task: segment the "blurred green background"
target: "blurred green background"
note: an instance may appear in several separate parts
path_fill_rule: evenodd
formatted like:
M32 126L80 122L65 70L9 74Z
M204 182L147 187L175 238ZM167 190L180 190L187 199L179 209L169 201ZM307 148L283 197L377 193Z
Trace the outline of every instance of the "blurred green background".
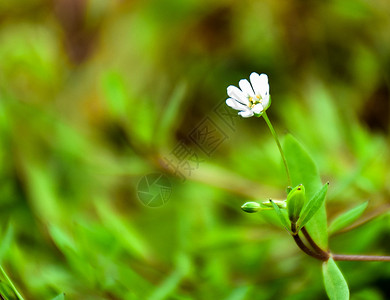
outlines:
M361 254L390 254L389 184L390 42L390 3L384 0L274 1L186 1L23 0L0 1L0 262L25 299L50 299L65 291L66 299L326 299L320 269L321 263L301 253L287 233L266 221L261 214L245 214L239 207L249 200L283 199L287 182L277 149L263 119L234 119L225 109L226 87L255 72L268 74L273 104L267 112L280 135L290 132L305 145L317 163L324 182L331 181L327 205L329 219L369 199L369 206L362 218L364 225L330 238L331 249L338 253ZM350 287L353 299L390 299L390 265L385 263L339 262ZM146 174L163 174L169 160L177 157L178 146L187 151L180 154L195 167L165 174L171 185L169 201L157 209L140 202L137 187ZM219 134L202 149L202 136L195 133L206 125ZM0 284L3 294L12 294L3 275Z

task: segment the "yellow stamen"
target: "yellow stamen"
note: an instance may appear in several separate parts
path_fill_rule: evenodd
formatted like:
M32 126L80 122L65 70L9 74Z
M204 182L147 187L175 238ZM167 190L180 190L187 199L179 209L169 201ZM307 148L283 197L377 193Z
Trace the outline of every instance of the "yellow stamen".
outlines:
M256 95L256 96L255 100L254 98L249 96L248 98L249 102L249 107L252 108L257 104L260 103L262 103L262 99L260 95Z

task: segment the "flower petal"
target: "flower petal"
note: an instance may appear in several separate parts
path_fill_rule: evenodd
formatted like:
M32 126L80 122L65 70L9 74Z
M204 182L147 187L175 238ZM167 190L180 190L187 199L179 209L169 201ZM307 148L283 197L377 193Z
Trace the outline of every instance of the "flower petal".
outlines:
M232 85L229 85L227 89L227 93L229 96L230 97L236 100L245 105L249 105L249 101L245 94L239 89L236 87Z
M254 72L250 75L250 79L251 83L256 95L260 95L263 99L267 97L269 94L269 90L268 77L266 74L262 74L260 75Z
M266 95L262 96L262 103L261 103L264 109L267 109L270 103L269 104L270 100L270 97L268 92Z
M249 110L245 111L242 111L238 113L238 114L244 118L248 118L253 116L254 115L253 111Z
M263 111L263 107L262 104L256 104L252 109L252 110L255 114L259 114Z
M236 110L245 111L243 110L248 110L248 107L242 104L236 100L232 98L228 98L226 101L226 104L230 107Z
M250 97L254 98L255 96L254 92L251 85L248 80L244 79L243 79L239 81L239 86L240 88L247 98Z

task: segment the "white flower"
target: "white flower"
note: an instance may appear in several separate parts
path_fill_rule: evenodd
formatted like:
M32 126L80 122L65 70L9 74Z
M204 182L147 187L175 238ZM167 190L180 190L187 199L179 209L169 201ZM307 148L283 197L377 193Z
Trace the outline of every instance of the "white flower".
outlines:
M230 85L227 89L227 93L230 98L226 99L226 104L230 107L236 110L240 110L239 115L245 118L251 117L255 115L259 116L269 107L270 103L268 76L265 74L258 74L254 72L250 75L250 81L243 79L239 81L239 85L240 89L234 86Z

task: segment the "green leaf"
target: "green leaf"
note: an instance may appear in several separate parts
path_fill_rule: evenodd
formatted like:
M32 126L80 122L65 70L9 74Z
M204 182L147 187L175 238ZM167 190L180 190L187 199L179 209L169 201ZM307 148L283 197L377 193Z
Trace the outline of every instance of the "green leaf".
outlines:
M183 105L186 98L185 96L187 91L187 83L183 81L178 83L171 96L167 104L163 107L163 111L161 113L162 117L158 124L155 133L155 141L159 147L168 143L172 134L176 130L175 126L180 123L178 119L183 108Z
M286 230L290 231L290 226L289 222L288 222L286 217L282 212L278 206L270 199L269 201L271 202L274 209L281 222L281 223Z
M95 203L98 214L108 229L117 240L126 249L132 254L138 258L143 258L145 259L150 256L151 251L148 244L145 242L144 238L134 226L132 223L125 219L118 216L106 199L98 199Z
M351 224L355 221L362 215L368 204L368 202L364 202L356 207L342 214L333 220L329 227L329 231L328 229L329 234L332 234L346 227Z
M248 299L248 295L251 289L251 287L249 286L241 286L232 290L232 291L225 300L243 300Z
M126 116L126 111L128 103L128 97L125 83L121 74L115 71L108 71L103 74L102 79L102 83L104 95L107 103L108 112L113 116L117 118L124 117Z
M323 272L324 282L325 288L330 300L349 300L349 289L347 283L344 278L340 270L332 258L331 258L326 262L324 262L322 268Z
M284 140L283 148L291 178L292 186L296 186L302 183L305 187L306 198L311 199L321 187L322 185L319 173L313 160L306 151L293 136L287 135ZM305 226L307 230L315 242L323 249L327 249L328 245L327 224L325 205L325 202L322 205L311 219Z
M0 264L2 264L4 256L10 251L11 244L13 240L14 231L11 223L9 223L5 234L2 235L4 236L3 238L0 245Z
M62 293L58 295L51 300L65 300L65 295L66 294Z
M322 206L325 200L328 188L329 183L326 183L311 199L307 202L302 210L301 216L297 224L298 228L300 228L304 227Z

